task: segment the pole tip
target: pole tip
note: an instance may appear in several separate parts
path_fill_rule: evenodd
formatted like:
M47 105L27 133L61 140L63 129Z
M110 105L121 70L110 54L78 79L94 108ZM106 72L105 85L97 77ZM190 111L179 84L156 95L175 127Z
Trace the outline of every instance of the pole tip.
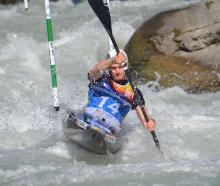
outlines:
M55 109L55 111L59 111L59 107L54 107Z

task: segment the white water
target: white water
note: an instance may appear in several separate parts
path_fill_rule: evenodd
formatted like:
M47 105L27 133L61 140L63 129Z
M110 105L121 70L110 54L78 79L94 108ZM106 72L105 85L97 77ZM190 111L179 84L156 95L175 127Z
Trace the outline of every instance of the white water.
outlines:
M157 134L164 152L164 157L158 152L148 131L143 129L133 112L127 116L127 135L128 141L120 152L114 155L101 156L92 154L74 145L64 137L61 126L61 120L68 108L79 109L86 103L87 91L87 72L92 64L105 57L108 45L108 41L106 33L86 1L76 6L68 0L64 0L57 3L51 3L52 18L55 43L55 54L57 66L60 109L57 113L53 110L46 28L45 23L44 3L39 1L29 1L29 11L24 11L23 4L6 7L0 6L0 94L0 186L15 185L48 185L58 185L62 186L73 185L151 185L156 186L191 185L218 186L220 182L220 151L219 147L220 135L220 93L195 95L188 94L181 89L176 87L156 92L144 86L139 86L153 115L157 122ZM113 30L119 45L123 48L137 27L143 22L158 12L187 5L197 1L175 0L131 0L129 1L112 1L111 6L112 10Z

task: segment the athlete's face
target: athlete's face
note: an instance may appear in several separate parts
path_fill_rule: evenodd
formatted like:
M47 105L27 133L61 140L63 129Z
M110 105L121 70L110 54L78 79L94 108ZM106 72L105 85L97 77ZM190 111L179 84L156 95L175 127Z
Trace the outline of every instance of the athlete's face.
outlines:
M125 74L124 65L120 64L116 64L118 63L111 65L110 70L111 68L111 75L113 80L116 81L124 80L125 78Z

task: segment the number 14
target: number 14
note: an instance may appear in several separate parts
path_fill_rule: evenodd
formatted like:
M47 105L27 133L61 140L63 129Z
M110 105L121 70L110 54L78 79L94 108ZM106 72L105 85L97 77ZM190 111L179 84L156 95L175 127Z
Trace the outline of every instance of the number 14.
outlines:
M107 109L108 107L110 109L112 114L117 114L115 113L119 112L119 110L120 104L116 103L112 103L114 104L107 105ZM101 101L98 106L98 107L103 108L103 107L109 98L107 97L101 97L102 100Z

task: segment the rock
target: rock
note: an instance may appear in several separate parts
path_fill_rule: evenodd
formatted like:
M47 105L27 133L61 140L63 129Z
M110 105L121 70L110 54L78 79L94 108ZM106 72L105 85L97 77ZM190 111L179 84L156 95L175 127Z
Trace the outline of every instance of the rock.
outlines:
M182 35L175 38L175 42L179 43L179 47L181 50L190 51L200 50L205 48L213 44L218 43L220 42L220 23L216 23L216 24L208 26L204 28L196 29L196 30L192 32L188 32L181 34Z
M220 10L220 1L216 0L204 1L191 7L178 10L174 10L162 13L145 22L141 27L137 29L128 43L125 49L128 54L130 64L138 73L143 81L150 81L158 79L159 83L164 87L179 86L190 92L194 92L196 93L205 91L214 92L220 90Z

